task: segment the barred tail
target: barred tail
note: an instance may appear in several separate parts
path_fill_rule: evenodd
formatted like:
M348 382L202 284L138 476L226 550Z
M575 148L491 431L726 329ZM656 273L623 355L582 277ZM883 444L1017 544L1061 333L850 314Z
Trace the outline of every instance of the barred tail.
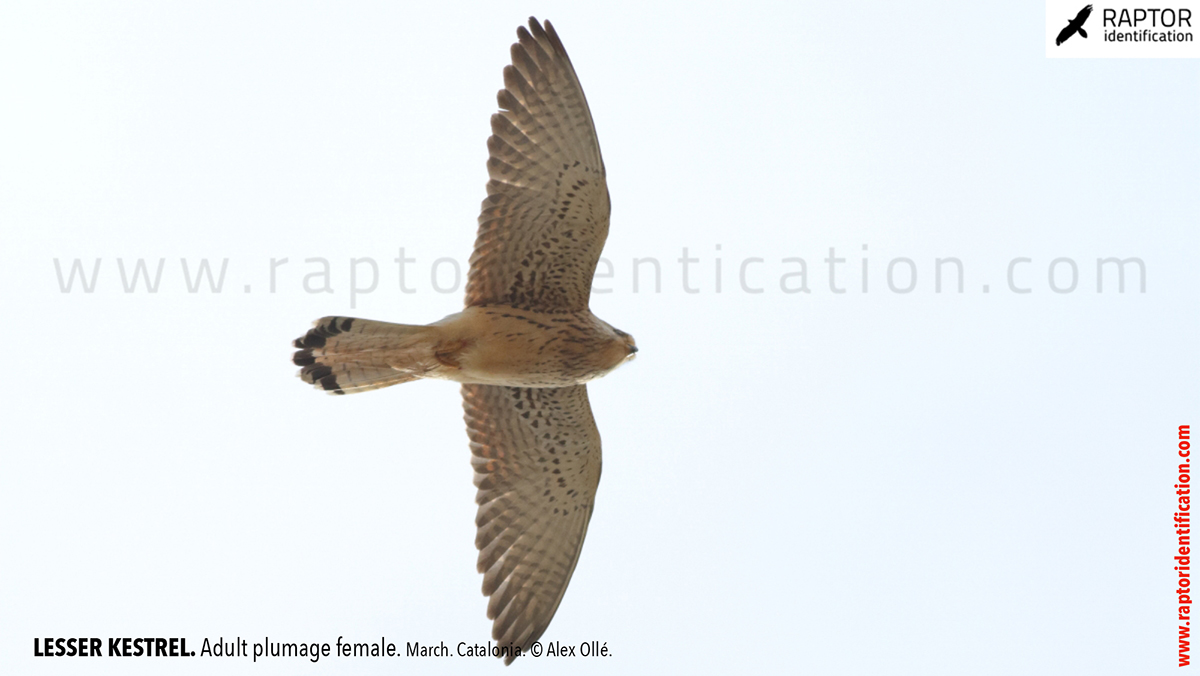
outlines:
M314 327L304 336L295 340L294 345L298 350L293 356L293 362L302 368L298 374L301 379L333 394L362 392L418 379L434 366L431 360L437 333L437 327L406 325L343 317L326 317L314 322Z

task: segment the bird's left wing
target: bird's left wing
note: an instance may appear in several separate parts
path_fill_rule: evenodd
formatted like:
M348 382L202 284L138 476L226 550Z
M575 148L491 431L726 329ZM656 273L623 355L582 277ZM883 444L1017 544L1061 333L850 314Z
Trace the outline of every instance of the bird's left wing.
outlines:
M476 520L479 571L484 574L483 592L490 597L487 614L493 621L493 638L502 646L515 645L526 651L545 631L558 607L576 565L588 525L601 472L600 438L591 411L584 385L561 388L523 388L467 384L462 389L479 505Z
M1069 25L1062 29L1056 38L1055 45L1060 45L1075 33L1075 29L1072 24L1067 24Z

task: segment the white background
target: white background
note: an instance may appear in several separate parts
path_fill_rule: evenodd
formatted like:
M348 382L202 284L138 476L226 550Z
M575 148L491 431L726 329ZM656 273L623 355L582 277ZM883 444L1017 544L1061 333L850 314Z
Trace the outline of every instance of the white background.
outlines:
M1200 2L1175 0L1164 4L1136 0L1110 1L1090 3L1084 0L1045 0L1046 18L1046 56L1053 58L1200 58L1200 12ZM1077 33L1060 44L1055 43L1058 35L1089 3L1093 10L1081 27L1088 34L1086 38ZM1149 41L1141 33L1144 29L1154 33L1192 33L1192 42ZM1106 41L1106 34L1113 31L1137 34L1142 41ZM1112 10L1112 25L1106 26L1104 19L1106 10ZM1180 10L1190 11L1190 18L1186 22L1179 17L1186 14ZM1136 14L1137 9L1147 10L1143 17ZM1149 9L1160 9L1158 13L1150 14ZM1171 10L1171 14L1162 14L1162 10Z
M640 357L589 388L605 446L604 474L581 563L545 640L606 642L614 657L560 663L580 673L1083 674L1174 673L1176 642L1172 517L1176 426L1198 421L1200 66L1190 61L1046 60L1042 3L779 3L775 4L503 3L406 6L395 3L8 3L0 11L0 290L6 321L0 504L0 671L13 674L501 672L494 659L321 661L34 659L34 636L170 636L314 641L483 642L491 635L473 549L474 491L457 387L431 381L335 399L295 379L288 343L324 314L424 323L461 309L461 291L437 293L428 277L434 258L468 258L485 179L485 138L515 27L531 13L555 22L588 94L608 169L614 211L606 255L615 268L592 309L639 340ZM178 259L230 259L223 292L187 292ZM1145 294L1134 280L1096 292L1096 258L1140 257L1148 268ZM124 292L116 262L167 259L158 293ZM60 291L53 259L103 261L94 293ZM349 302L351 257L379 261L379 289ZM916 263L917 287L906 295L887 289L887 262L902 256ZM1079 266L1073 293L1052 292L1047 269L1060 256ZM809 294L780 291L787 256L807 261ZM932 284L937 257L964 262L964 291ZM330 260L332 295L303 291L313 256ZM663 291L654 294L646 263L639 292L632 292L632 258L658 258ZM393 259L401 245L414 258L405 295ZM684 247L696 258L685 294L678 260ZM519 659L512 672L542 672L555 662ZM1011 293L1004 272L1017 256L1016 282L1031 293ZM764 293L743 292L736 271L749 257L748 282ZM832 293L826 256L845 257ZM271 295L269 259L286 257Z

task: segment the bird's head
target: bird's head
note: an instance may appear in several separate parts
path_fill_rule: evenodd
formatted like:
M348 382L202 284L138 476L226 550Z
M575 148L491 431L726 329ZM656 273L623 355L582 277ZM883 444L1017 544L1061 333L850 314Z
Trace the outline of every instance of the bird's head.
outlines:
M638 351L636 341L633 336L625 332L610 325L605 322L605 325L610 329L617 339L617 342L624 352L622 356L622 360L632 359Z
M636 344L636 340L630 334L623 334L624 344L627 354L624 360L628 361L633 359L638 351L638 348Z
M606 324L612 332L612 336L608 341L603 351L603 360L605 364L605 373L627 362L633 360L638 350L635 339L629 334Z

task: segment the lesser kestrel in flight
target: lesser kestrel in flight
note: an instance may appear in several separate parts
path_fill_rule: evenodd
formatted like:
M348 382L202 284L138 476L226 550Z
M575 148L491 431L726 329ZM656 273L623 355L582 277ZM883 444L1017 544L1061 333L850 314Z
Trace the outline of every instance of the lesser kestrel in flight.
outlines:
M480 215L463 310L425 327L343 317L324 317L300 340L293 358L302 379L334 394L356 393L426 377L461 382L477 494L476 541L493 638L509 652L501 654L509 664L541 637L558 608L579 557L601 471L601 442L589 405L585 383L610 372L638 352L634 338L592 315L588 305L593 275L607 234L610 208L604 165L588 105L573 66L552 25L530 18L528 30L520 26L498 99L500 111L491 117L487 194Z

